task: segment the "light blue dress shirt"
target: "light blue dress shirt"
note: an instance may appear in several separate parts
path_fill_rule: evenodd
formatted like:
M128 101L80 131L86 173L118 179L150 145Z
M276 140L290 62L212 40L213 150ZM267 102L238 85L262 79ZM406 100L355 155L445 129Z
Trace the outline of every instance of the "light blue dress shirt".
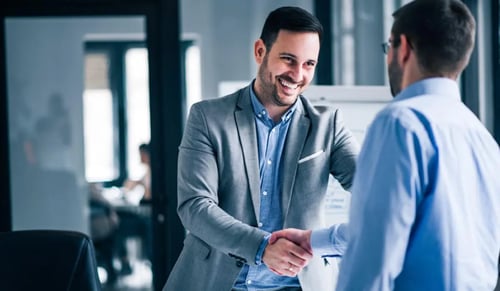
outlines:
M500 246L500 149L490 134L472 112L462 103L456 82L443 78L431 78L414 83L401 92L389 105L378 114L368 131L359 157L353 186L349 227L349 243L341 264L337 290L437 290L493 290L498 276L497 268ZM329 237L324 230L311 237L316 245L326 245Z
M254 92L252 83L251 90L251 99L255 115L255 119L258 141L259 164L260 176L260 208L259 227L264 230L270 233L283 228L281 202L281 193L282 177L280 173L281 162L281 156L290 122L296 107L296 103L284 114L279 122L275 123L269 116L263 105L259 101ZM281 287L293 286L298 287L300 285L297 277L289 277L276 275L268 269L266 265L261 263L262 254L268 241L264 241L261 246L257 255L256 260L257 266L244 265L235 285L236 289L255 291L260 290L275 289Z

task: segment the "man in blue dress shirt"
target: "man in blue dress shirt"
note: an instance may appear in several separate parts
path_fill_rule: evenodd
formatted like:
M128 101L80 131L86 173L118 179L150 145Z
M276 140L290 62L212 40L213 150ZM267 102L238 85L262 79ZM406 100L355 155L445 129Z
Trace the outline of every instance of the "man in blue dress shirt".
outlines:
M475 21L466 6L459 1L417 0L402 7L393 14L394 22L389 40L384 46L387 57L389 79L394 100L378 114L368 131L359 157L352 189L352 200L349 226L340 229L349 240L341 265L337 290L494 290L497 279L500 242L500 147L474 114L462 103L456 79L468 63L474 45ZM271 242L277 237L287 237L312 250L315 256L329 255L338 251L337 238L331 235L333 230L339 232L339 225L327 229L315 231L290 230L274 233Z

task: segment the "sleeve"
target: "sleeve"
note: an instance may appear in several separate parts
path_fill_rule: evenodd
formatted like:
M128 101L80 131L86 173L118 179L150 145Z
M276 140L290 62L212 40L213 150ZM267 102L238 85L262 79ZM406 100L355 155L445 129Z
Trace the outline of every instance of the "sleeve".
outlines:
M326 229L317 230L313 230L311 234L311 245L314 254L323 257L340 257L344 254L347 247L348 239L348 231L347 224L343 223L341 224L336 224Z
M419 174L420 162L417 156L421 149L423 133L414 131L414 124L420 124L419 120L406 112L406 117L392 114L379 114L368 131L359 158L352 191L349 225L349 245L341 263L337 290L391 290L395 279L402 269L411 229L416 215L417 195L420 191Z
M189 116L179 150L178 163L178 214L184 226L189 232L202 240L210 246L250 264L254 264L259 247L268 233L239 221L225 211L219 206L218 191L219 180L216 156L210 136L207 123L201 106L197 103L191 107Z
M256 265L260 265L264 262L262 261L263 257L264 251L268 244L271 236L271 234L267 234L264 239L260 245L255 258L255 263Z
M345 190L349 191L351 187L356 167L356 161L359 151L359 145L350 130L345 126L341 112L338 108L333 115L334 143L332 147L332 152L330 162L330 172L339 182Z

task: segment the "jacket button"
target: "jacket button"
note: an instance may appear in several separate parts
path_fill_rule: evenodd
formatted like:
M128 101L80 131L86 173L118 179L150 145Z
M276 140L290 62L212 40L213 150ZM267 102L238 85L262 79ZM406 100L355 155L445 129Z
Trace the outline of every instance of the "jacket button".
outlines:
M236 264L237 267L242 267L243 266L243 262L239 261L237 261Z

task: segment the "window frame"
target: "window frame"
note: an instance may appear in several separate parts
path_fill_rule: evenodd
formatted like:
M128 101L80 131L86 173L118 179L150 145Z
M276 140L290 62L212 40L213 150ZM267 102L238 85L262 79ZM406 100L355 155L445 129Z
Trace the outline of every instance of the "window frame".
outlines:
M128 177L127 142L127 110L126 81L125 70L126 54L129 49L140 48L147 48L145 41L139 41L120 40L116 41L85 41L85 54L90 53L104 53L108 56L109 62L109 86L111 91L113 103L113 127L115 136L113 136L114 144L114 161L118 164L114 166L118 169L118 175L116 179L105 181L101 181L105 187L117 186L121 186Z
M494 118L493 125L493 133L496 140L500 146L500 0L492 0L491 14L492 24L491 34L492 42L493 76L493 107L494 105L493 114Z

